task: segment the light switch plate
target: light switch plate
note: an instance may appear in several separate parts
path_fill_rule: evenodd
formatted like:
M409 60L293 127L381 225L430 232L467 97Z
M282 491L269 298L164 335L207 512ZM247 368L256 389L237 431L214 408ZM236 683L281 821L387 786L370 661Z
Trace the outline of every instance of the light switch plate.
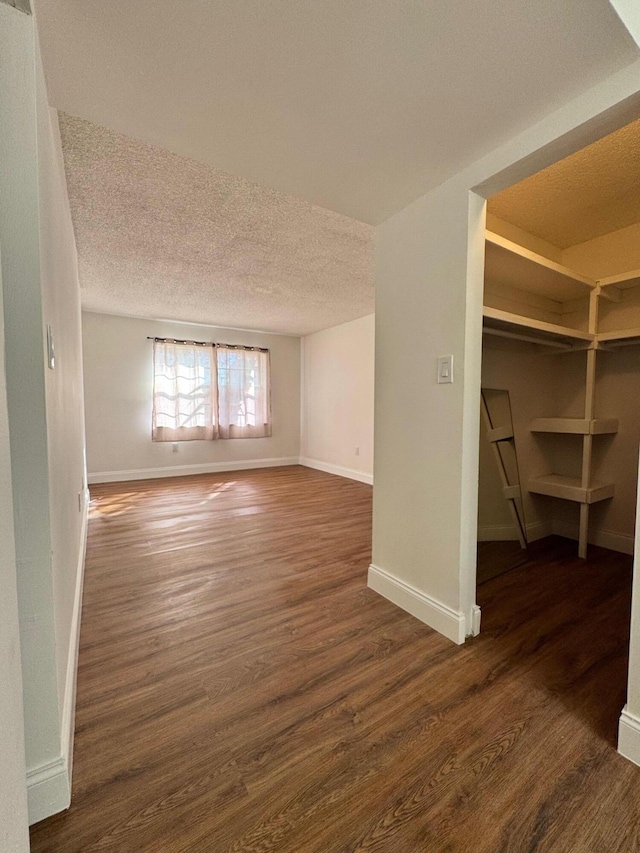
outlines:
M448 384L453 382L453 355L444 355L446 356L439 357L437 361L438 366L437 379L438 384Z

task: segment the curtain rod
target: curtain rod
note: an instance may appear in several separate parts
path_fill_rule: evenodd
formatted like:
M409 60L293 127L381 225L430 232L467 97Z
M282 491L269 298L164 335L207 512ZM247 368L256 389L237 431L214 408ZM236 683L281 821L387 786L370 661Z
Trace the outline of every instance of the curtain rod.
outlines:
M154 342L158 342L182 344L189 344L199 346L203 346L222 347L232 349L236 349L252 351L269 352L268 348L257 347L242 345L238 345L215 342L207 342L191 340L184 340L178 339L147 336L147 340L153 340Z

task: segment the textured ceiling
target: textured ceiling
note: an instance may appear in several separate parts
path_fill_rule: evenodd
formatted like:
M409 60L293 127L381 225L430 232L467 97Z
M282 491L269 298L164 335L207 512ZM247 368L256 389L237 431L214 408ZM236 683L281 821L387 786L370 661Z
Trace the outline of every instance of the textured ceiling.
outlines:
M59 110L375 225L467 165L638 57L637 46L607 0L317 0L34 0L50 103Z
M560 248L565 249L640 221L640 119L491 198L487 206L491 213Z
M77 242L83 308L93 311L168 319L303 335L374 312L373 257L373 227L124 136L61 113L60 126L71 209Z

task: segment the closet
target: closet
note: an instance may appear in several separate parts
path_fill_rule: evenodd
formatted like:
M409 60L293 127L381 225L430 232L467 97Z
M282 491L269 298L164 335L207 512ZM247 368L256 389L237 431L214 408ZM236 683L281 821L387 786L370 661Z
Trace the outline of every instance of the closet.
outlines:
M574 245L555 246L547 237L526 232L526 214L519 213L521 221L514 223L489 215L485 246L483 387L503 388L511 393L529 539L535 539L554 531L577 539L579 556L586 557L589 540L628 552L632 549L640 422L640 222L602 234ZM546 241L550 250L543 255L531 248ZM619 273L622 264L632 261L636 267ZM589 180L581 151L583 180ZM620 158L628 169L628 155ZM632 134L640 139L639 126Z

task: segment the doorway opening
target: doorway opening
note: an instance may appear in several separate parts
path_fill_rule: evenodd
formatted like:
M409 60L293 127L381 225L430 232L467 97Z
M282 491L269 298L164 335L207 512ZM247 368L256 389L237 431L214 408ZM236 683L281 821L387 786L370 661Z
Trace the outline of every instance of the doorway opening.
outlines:
M521 619L532 617L531 607L548 610L548 621L539 630L561 632L565 649L590 648L594 664L608 656L612 663L611 689L619 706L603 734L613 735L624 700L640 439L640 192L640 123L639 119L488 199L483 310L482 407L479 486L477 596L483 611L483 631L500 630L492 622L492 602L507 588ZM580 640L571 634L570 624L588 607L590 618L580 621ZM604 612L618 627L610 632L602 621Z

